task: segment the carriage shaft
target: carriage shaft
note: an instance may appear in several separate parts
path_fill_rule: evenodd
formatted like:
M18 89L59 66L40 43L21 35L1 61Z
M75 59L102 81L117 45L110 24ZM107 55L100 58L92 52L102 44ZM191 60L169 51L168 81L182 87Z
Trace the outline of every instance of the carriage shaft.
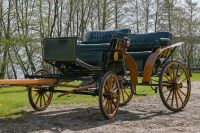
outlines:
M2 79L4 80L0 80L0 85L7 85L18 86L22 86L37 85L43 85L54 86L57 82L57 80L55 79Z

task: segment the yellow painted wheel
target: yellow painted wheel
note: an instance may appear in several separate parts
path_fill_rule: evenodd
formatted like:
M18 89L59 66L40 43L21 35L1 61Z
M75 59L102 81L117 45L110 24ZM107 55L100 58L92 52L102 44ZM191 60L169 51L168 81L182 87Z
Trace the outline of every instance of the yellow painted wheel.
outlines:
M118 78L116 74L112 72L107 72L102 79L99 90L99 105L101 112L105 118L109 119L113 117L116 113L118 109L120 99L119 92L120 87Z
M29 101L32 107L37 111L42 111L44 110L48 107L51 102L53 95L53 91L54 87L46 86L29 86L28 89L28 95ZM43 70L39 70L34 73L36 75L40 75L47 74L48 72L47 70L41 69Z
M169 61L164 67L160 75L159 82L159 91L161 99L164 104L169 110L174 111L179 111L185 107L189 99L191 91L191 85L190 78L188 70L181 62L177 61Z

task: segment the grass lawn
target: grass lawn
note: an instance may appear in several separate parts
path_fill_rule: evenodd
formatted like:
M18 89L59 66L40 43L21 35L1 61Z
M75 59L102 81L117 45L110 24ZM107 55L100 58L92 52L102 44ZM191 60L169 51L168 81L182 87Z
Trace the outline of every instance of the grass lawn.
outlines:
M19 118L23 116L23 111L25 107L28 108L32 108L30 104L29 103L26 88L22 87L7 87L3 88L0 88L0 117L6 117L12 119L14 119ZM54 94L54 96L51 105L54 104L64 104L68 105L79 104L97 106L98 104L98 97L93 96L81 95L72 94L61 97L57 97L58 94ZM151 95L155 93L154 92L150 87L137 87L137 94L147 94Z
M192 73L191 81L193 81L200 80L200 73Z
M25 107L32 108L29 103L27 93L26 88L22 87L7 87L5 88L0 88L0 117L5 117L15 119L15 118L19 118L23 116L23 110ZM54 96L51 104L68 104L66 105L80 104L96 106L98 105L98 97L81 95L74 95L72 94L58 98L56 93ZM137 94L144 94L153 95L154 93L154 91L150 88L152 87L144 86L137 86ZM192 78L192 81L195 81L200 80L200 73L194 73ZM75 82L75 84L79 84L79 82Z

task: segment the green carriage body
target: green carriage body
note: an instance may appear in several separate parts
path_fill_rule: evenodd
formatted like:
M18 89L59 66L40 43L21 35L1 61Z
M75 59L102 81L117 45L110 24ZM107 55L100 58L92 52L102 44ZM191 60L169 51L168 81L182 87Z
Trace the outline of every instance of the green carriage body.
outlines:
M47 38L44 40L43 53L44 60L49 61L61 61L65 62L70 61L74 61L76 57L76 50L77 38L75 37L68 37L64 38Z

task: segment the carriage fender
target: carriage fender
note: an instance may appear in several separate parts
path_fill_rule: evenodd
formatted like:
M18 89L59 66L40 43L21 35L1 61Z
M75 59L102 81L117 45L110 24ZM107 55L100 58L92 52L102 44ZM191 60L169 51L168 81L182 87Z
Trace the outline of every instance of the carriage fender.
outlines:
M160 57L158 56L162 56L163 52L164 54L169 53L165 51L174 52L172 51L175 51L170 49L175 49L176 47L184 44L184 42L179 42L177 43L169 46L165 46L167 47L157 49L156 51L149 56L145 64L143 78L142 82L144 83L148 83L150 82L153 70L153 68L157 59Z
M121 51L121 52L123 56L124 60L126 63L130 72L130 78L132 87L133 86L137 85L138 81L138 70L137 65L135 61L132 56L127 53L123 51Z

